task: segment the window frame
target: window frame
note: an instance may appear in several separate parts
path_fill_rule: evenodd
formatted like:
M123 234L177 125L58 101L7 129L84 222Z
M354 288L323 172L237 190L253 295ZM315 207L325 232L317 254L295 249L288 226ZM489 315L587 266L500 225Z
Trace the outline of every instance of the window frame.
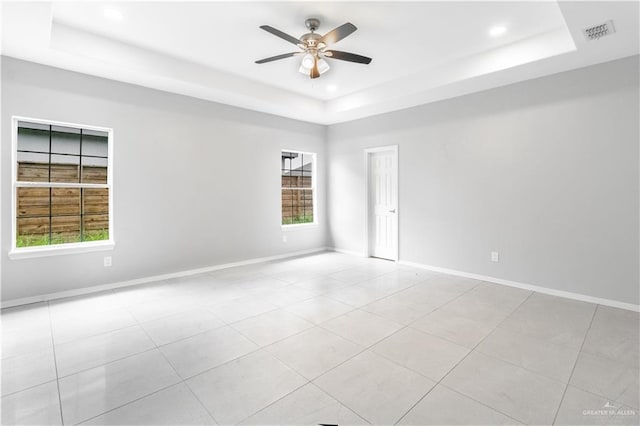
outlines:
M311 189L313 196L313 222L293 224L283 224L282 221L283 216L282 213L282 191L286 189L291 189L282 186L282 163L280 163L279 172L280 186L280 226L283 231L304 228L318 227L318 211L319 211L317 203L317 181L318 177L317 158L317 153L313 152L304 151L296 149L280 149L280 162L282 161L282 153L289 152L298 154L309 155L312 157L312 165L311 188L304 188L307 189Z
M11 247L8 255L10 259L19 259L50 256L83 253L97 251L112 250L115 246L114 232L113 203L113 129L105 127L20 116L12 116L11 129L11 159L12 163L11 170L11 210L12 214L11 235ZM79 242L27 247L17 247L17 191L18 187L33 188L41 187L54 188L107 188L109 192L109 208L108 212L109 218L109 240ZM18 143L18 125L20 121L55 126L59 126L98 131L107 133L107 183L103 184L51 182L30 182L18 181L17 155Z

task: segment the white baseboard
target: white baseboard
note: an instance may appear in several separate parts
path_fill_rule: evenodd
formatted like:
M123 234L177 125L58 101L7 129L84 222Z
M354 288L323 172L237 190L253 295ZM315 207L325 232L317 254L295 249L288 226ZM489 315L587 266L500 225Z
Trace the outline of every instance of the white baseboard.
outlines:
M2 301L1 307L5 308L82 295L169 279L183 277L235 267L261 263L321 252L327 250L359 257L366 257L365 253L330 247L319 248L288 253L279 255L257 258L166 274L152 276L136 279L65 291L17 299ZM629 310L640 313L640 305L633 304L548 288L504 279L418 263L400 260L399 264L462 277L480 280L555 296Z
M132 286L170 279L177 278L225 269L235 267L248 265L283 259L326 251L330 249L323 247L312 249L271 256L251 259L206 267L147 277L131 280L112 283L70 290L47 294L4 301L0 304L2 308L6 308L64 298L89 294L119 288Z
M508 286L537 292L550 295L581 301L608 306L632 311L636 312L640 312L640 305L622 302L614 300L596 297L544 287L493 277L444 268L407 261L399 261L401 265L409 266L461 277L470 278Z

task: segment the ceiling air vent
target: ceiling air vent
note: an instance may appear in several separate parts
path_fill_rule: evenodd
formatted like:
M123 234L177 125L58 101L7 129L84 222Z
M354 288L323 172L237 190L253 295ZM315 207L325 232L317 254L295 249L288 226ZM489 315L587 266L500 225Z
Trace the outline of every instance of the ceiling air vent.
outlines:
M595 40L608 35L615 33L615 29L611 20L609 20L601 24L590 27L583 30L584 35L588 41Z

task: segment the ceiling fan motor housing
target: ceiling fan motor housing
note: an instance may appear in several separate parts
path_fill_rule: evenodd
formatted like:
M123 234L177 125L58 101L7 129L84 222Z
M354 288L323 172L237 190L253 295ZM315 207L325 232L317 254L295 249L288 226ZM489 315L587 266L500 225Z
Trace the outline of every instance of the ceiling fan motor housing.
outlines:
M305 50L310 49L315 49L319 48L320 43L318 42L322 37L315 33L320 24L319 19L314 18L310 18L305 20L305 25L310 31L310 33L304 34L300 38Z
M319 45L324 43L319 43L319 41L322 37L319 35L315 33L308 33L303 35L302 35L300 39L305 48L315 48L319 47Z
M315 18L309 18L305 20L305 24L308 29L312 32L315 32L320 25L320 23L319 19Z

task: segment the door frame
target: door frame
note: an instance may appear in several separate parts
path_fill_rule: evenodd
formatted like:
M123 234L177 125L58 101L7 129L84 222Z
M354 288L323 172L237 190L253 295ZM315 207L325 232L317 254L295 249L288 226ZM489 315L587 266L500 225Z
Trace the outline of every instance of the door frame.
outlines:
M389 151L393 152L394 158L393 160L395 172L395 186L394 190L396 195L396 212L394 218L395 235L394 250L394 259L390 259L397 263L399 260L399 178L399 149L398 145L390 145L378 147L365 148L364 152L365 172L365 204L364 225L365 247L364 254L367 258L371 257L371 250L369 234L369 226L370 208L369 201L370 172L369 161L372 154L376 153Z

